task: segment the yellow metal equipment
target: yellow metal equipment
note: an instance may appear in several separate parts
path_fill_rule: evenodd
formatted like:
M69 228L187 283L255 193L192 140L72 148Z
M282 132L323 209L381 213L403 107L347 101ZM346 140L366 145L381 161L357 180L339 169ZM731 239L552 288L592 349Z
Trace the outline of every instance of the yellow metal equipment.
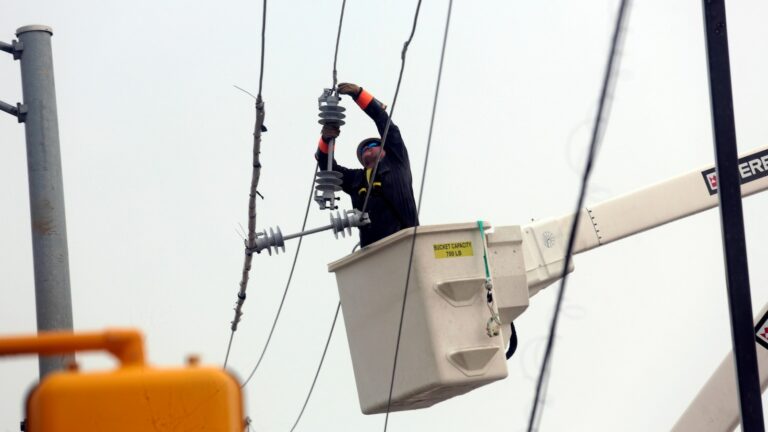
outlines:
M53 332L25 337L0 338L0 356L37 353L43 355L58 354L89 350L102 350L110 352L120 361L120 367L115 370L95 372L79 372L75 366L69 370L49 374L29 394L26 404L26 432L85 432L106 431L117 432L189 430L240 432L245 428L240 387L234 377L217 367L200 367L192 360L186 368L162 369L146 366L141 333L134 330L109 330L104 332L90 333Z

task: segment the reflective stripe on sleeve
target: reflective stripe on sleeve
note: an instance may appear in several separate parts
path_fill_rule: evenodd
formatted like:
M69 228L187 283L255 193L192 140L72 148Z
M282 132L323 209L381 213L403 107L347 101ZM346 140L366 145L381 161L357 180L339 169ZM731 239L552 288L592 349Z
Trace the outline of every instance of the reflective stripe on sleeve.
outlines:
M365 109L370 103L373 99L373 97L370 93L363 89L360 94L356 100L356 102L361 109Z
M318 144L318 150L323 153L326 154L328 154L328 149L329 151L328 144L321 137Z

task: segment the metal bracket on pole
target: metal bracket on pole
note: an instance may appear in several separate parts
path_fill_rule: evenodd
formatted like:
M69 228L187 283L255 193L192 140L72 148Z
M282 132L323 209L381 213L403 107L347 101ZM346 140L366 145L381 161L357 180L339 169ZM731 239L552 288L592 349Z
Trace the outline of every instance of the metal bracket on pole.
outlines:
M23 43L17 40L13 40L10 44L0 41L0 51L4 51L9 53L13 55L14 60L19 60L21 57L23 49Z
M26 106L18 102L15 107L0 100L0 110L17 117L18 123L24 123L26 119L26 115L28 110Z

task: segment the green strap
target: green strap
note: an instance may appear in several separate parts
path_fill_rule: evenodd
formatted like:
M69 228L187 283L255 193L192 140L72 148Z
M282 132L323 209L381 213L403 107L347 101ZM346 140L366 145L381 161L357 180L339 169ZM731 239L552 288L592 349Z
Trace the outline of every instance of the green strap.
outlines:
M487 257L485 239L484 228L482 219L477 221L477 222L481 235L481 240L483 248L483 256L485 271L486 279L490 280L490 274Z

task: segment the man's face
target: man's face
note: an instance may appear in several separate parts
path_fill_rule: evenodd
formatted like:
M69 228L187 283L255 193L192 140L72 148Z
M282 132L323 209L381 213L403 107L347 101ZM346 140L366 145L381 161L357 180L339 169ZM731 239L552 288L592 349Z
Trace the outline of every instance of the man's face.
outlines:
M379 144L375 142L375 145L370 145L364 149L361 158L365 167L371 167L375 164L379 154L381 152L381 148Z

